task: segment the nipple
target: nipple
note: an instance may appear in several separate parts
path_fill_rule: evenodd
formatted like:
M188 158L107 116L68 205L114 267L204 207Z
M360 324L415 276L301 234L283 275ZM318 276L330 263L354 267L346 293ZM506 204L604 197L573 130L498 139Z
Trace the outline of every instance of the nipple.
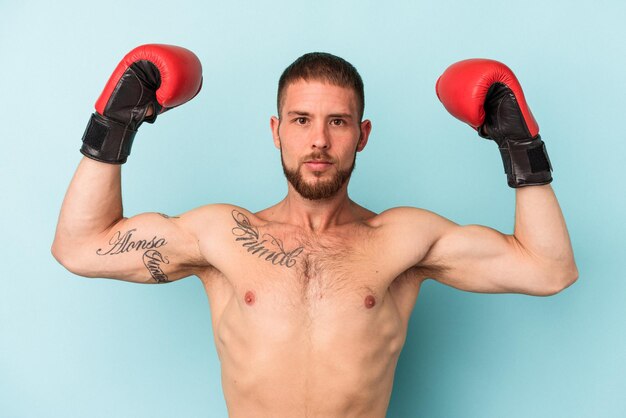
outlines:
M255 303L255 296L253 292L249 291L247 291L244 297L245 302L246 304L251 306L252 305Z
M365 299L364 303L366 308L370 309L374 307L376 303L376 300L374 296L370 295L368 295Z

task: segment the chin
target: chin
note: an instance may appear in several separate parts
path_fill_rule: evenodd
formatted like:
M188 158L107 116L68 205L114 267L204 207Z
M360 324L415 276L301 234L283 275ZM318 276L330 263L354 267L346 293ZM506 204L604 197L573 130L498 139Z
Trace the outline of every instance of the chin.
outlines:
M305 167L301 165L295 170L287 168L281 155L281 162L283 167L283 171L288 181L299 195L308 200L320 200L329 199L337 195L342 188L348 181L354 168L354 162L350 169L346 170L341 170L336 166L323 171L310 171Z

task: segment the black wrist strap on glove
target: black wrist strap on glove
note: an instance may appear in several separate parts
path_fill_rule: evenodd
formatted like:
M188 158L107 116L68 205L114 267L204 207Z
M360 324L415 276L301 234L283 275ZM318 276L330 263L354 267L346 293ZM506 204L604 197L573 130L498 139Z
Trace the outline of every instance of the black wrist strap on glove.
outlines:
M516 188L527 186L548 184L552 182L552 167L544 143L538 133L533 136L528 126L515 94L508 86L502 83L494 83L488 90L484 105L485 113L485 123L477 129L478 135L496 142L500 151L509 187Z
M538 134L535 138L526 140L504 140L499 143L499 148L507 177L508 185L513 188L517 188L525 186L550 184L552 181L552 167L546 149L545 144Z
M94 113L90 119L82 139L83 144L80 150L82 154L92 159L102 162L113 164L121 164L125 163L130 152L134 138L137 132L128 125L122 124L104 116Z

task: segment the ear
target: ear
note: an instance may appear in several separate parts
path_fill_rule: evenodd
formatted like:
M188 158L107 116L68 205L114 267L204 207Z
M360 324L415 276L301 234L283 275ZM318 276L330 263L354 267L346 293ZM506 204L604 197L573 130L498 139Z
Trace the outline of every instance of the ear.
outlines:
M270 119L270 127L272 132L273 140L274 144L277 149L280 149L281 146L280 143L279 131L280 121L276 116L272 116Z
M366 119L367 120L362 121L360 125L361 125L361 135L359 141L357 145L357 152L358 152L362 151L365 147L368 141L369 136L371 132L372 126L371 121Z

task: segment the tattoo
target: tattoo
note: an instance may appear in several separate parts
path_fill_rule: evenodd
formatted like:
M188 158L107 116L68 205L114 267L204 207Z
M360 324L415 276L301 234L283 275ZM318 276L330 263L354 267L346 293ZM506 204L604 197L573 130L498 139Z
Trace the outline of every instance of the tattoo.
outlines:
M132 241L132 233L136 231L136 229L131 229L122 235L121 231L117 231L108 243L112 246L106 251L101 248L96 251L97 254L102 256L107 255L114 255L128 252L131 250L145 250L159 248L167 243L165 239L154 236L150 241L142 240Z
M265 232L260 239L258 229L252 225L246 215L236 210L232 210L232 215L237 225L232 229L232 233L237 237L235 241L244 241L242 245L249 252L272 263L274 265L280 265L289 268L293 267L296 263L296 258L303 252L304 247L299 247L291 251L285 251L281 240ZM269 245L273 246L275 249L268 248Z
M153 279L158 283L165 283L169 282L168 277L163 271L160 266L160 263L169 264L169 260L165 257L159 252L155 250L147 250L143 255L143 262L146 267L150 273Z
M171 216L161 213L157 213L161 216L167 219L173 219L173 218L177 219L180 217L176 216Z

